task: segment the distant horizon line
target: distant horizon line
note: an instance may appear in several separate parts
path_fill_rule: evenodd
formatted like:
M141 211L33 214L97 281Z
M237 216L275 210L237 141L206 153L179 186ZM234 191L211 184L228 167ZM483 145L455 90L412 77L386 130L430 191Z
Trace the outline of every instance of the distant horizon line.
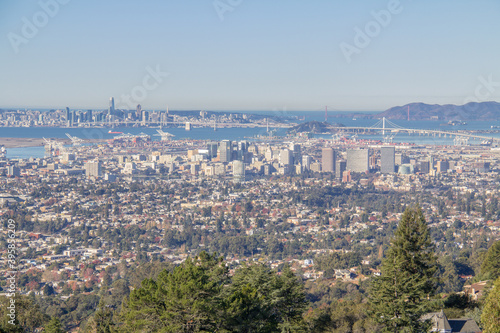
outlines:
M169 113L170 111L174 112L178 111L185 112L198 112L202 111L211 112L237 112L241 113L248 112L267 112L276 113L299 112L317 112L324 113L324 110L282 110L260 109L256 110L234 109L220 109L216 110L210 109L175 109L169 108ZM57 110L65 110L66 107L55 108L51 107L0 107L0 110L25 110L38 111L42 110L46 111ZM339 113L379 112L387 111L385 110L333 110L328 110L328 113L332 112ZM74 108L68 107L72 110L78 110L83 111L87 110L98 111L105 111L109 108L90 108L86 107L78 108ZM141 110L146 111L166 111L166 109L162 108L157 109L153 108L141 108ZM135 111L135 109L117 109L115 110Z
M247 109L216 109L218 110L199 108L194 109L192 108L186 108L174 109L168 108L169 111L179 111L186 112L190 111L195 112L199 111L216 112L238 112L242 113L247 112L273 112L277 113L296 112L324 112L324 109L309 110L289 109L277 110L276 108L272 109L255 109L251 110ZM489 101L480 101L476 102L472 101L467 103L461 104L446 103L444 104L419 102L412 102L401 105L395 105L385 109L368 110L364 109L340 110L332 108L327 110L329 112L336 113L383 112L396 107L404 107L413 104L421 104L445 106L447 105L462 106L472 103L480 104L485 103L500 103L500 102L491 100ZM10 107L0 106L0 110L10 109L21 110L26 110L37 111L37 109L44 110L63 110L68 107L72 110L107 110L108 108L77 107L73 107L66 106L58 108L42 106L44 107L38 106L34 107L32 106L26 107L12 106ZM165 111L168 109L158 108L142 108L142 110L149 111ZM119 108L115 110L123 110L132 111L136 109L127 109Z

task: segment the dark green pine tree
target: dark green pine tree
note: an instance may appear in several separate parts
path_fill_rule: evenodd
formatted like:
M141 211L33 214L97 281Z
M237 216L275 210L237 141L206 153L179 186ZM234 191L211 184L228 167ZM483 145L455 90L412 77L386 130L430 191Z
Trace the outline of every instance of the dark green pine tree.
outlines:
M49 333L63 333L65 332L62 328L61 322L57 318L53 317L50 320L44 330L44 332Z
M490 291L485 303L482 313L481 318L482 325L485 333L496 333L500 332L500 276L495 282L493 287Z
M420 321L421 316L430 310L429 296L434 293L437 280L435 276L438 266L433 244L424 216L419 206L405 210L381 266L381 276L374 279L371 286L369 295L370 309L373 319L384 325L384 332L427 332L428 323Z
M119 330L123 332L211 332L220 331L223 309L220 294L222 288L228 281L228 271L220 257L202 252L199 256L193 259L188 258L184 263L177 267L171 273L166 271L160 273L157 280L147 279L142 281L141 287L132 291L129 298L122 304L121 317L123 323Z
M489 248L481 266L481 273L482 279L489 279L494 280L500 277L500 241L497 241Z
M97 309L93 316L89 319L84 329L84 333L111 333L116 332L115 328L115 324L113 320L113 310L105 304L103 298L101 298Z
M289 267L285 267L279 276L269 268L263 265L252 265L238 269L233 278L231 285L224 291L226 300L225 327L227 331L248 333L255 332L280 332L284 333L293 332L303 332L305 327L302 316L307 304L305 297L304 285Z

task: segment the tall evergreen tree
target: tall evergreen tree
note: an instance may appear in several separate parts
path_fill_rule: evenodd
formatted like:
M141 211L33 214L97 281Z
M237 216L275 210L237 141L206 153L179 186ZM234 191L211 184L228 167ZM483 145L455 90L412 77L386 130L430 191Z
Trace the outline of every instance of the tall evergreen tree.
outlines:
M428 298L434 291L436 283L435 274L438 266L433 244L424 216L419 206L411 208L406 208L381 266L381 276L375 278L371 286L369 297L371 313L374 319L384 325L385 332L426 332L427 323L420 321L421 316L430 310Z
M113 310L107 306L102 297L97 309L93 316L89 319L85 327L84 333L111 333L116 332L115 328L115 324L113 320Z
M490 279L494 280L500 277L500 241L497 241L489 248L481 266L481 273L482 279Z
M482 324L485 333L500 333L500 276L495 282L493 288L490 292L487 298L482 312L481 319Z
M62 329L62 326L60 320L57 318L53 317L48 323L44 330L44 332L49 333L62 333L66 332Z

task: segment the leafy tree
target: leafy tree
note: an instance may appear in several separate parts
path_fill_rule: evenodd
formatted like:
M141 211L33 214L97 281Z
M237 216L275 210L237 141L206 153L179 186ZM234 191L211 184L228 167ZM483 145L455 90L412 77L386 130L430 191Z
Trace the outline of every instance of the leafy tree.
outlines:
M500 241L496 241L488 250L481 266L481 274L483 279L490 279L494 280L500 277Z
M481 319L482 325L484 329L484 333L500 333L500 276L495 282L492 289L489 294L487 298L482 312Z
M412 208L407 208L403 214L401 220L392 240L386 256L382 262L380 277L376 277L372 283L369 297L371 313L374 319L384 325L385 332L420 332L425 330L427 323L420 321L421 316L429 311L430 302L426 299L433 293L436 281L434 276L437 270L437 260L434 252L434 248L424 216L419 206Z

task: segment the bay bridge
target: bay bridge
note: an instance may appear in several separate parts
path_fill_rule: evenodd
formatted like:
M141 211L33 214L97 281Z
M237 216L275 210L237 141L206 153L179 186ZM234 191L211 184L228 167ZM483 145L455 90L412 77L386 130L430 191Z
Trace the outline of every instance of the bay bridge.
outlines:
M500 137L497 137L478 135L472 133L453 131L409 128L405 128L390 121L384 117L372 126L368 127L338 126L331 126L330 129L339 131L340 132L352 132L362 134L368 134L371 132L381 132L385 141L393 142L391 141L398 133L405 133L409 135L423 135L442 138L453 138L456 145L467 145L470 140L478 140L485 144L500 143Z

